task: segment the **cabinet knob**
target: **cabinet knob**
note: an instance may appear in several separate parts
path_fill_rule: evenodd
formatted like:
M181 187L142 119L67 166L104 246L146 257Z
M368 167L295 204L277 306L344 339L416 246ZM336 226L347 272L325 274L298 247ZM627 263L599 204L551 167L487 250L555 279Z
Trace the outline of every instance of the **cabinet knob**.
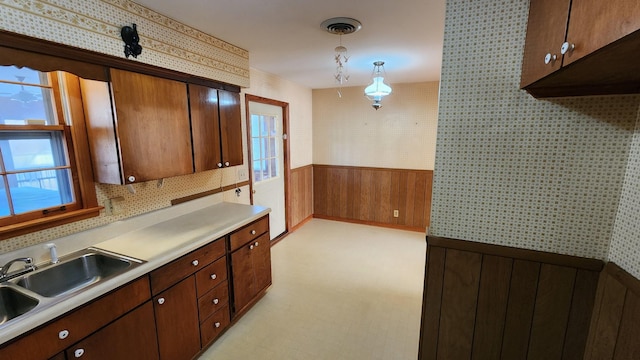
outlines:
M217 165L220 169L222 167L222 163L217 163Z
M557 56L555 54L547 53L544 60L545 62L545 64L549 64L553 62L557 59Z
M217 328L219 328L221 325L221 323L219 322L217 322L213 325Z
M83 356L85 352L85 350L81 348L79 348L75 350L74 353L75 358L79 358Z
M69 331L65 329L66 330L61 330L58 335L59 339L64 340L62 339L66 339L69 335Z
M254 248L254 244L251 244L249 248L251 250L255 249Z
M255 235L256 233L256 231L255 230L251 230L250 234L251 232L251 235Z
M210 277L213 281L214 280L217 278L217 275L215 274L211 274Z
M256 241L254 244L254 245L256 248L259 244L260 243Z
M213 304L216 305L219 303L219 299L215 298L217 299L213 299Z
M572 52L575 48L575 44L567 42L564 42L561 47L561 54L563 54L563 55L569 52Z
M228 166L231 164L229 162L225 162L225 166L229 167Z
M199 265L199 261L197 260L193 260L192 263L193 266L197 266Z
M160 298L157 300L158 304L159 304L161 305L165 303L165 298Z
M130 176L126 179L130 182L135 182L136 179L135 176Z

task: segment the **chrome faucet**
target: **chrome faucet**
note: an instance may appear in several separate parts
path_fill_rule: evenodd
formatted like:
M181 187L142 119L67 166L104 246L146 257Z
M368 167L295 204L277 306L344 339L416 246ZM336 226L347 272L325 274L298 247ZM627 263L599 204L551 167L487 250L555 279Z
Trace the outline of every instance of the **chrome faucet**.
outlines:
M26 257L24 258L18 258L10 261L6 264L0 268L0 282L9 280L27 273L36 270L36 266L33 263L33 259L30 257ZM25 264L23 269L14 271L9 274L9 270L15 262L24 262Z

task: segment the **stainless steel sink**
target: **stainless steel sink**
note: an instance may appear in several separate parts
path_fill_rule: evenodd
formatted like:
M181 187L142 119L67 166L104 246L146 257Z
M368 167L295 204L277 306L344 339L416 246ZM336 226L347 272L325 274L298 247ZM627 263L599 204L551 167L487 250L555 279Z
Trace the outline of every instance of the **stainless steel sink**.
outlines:
M122 273L132 266L132 259L122 257L118 257L95 251L90 251L59 263L25 275L14 283L15 284L45 297L56 297L78 291L102 280Z
M126 272L144 263L143 261L93 248L87 248L60 258L60 262L55 264L39 265L37 270L0 282L0 329L10 326L21 319L40 312L71 297L83 292L104 281Z
M26 295L10 287L0 286L0 325L16 317L26 313L38 305L39 301L32 297Z

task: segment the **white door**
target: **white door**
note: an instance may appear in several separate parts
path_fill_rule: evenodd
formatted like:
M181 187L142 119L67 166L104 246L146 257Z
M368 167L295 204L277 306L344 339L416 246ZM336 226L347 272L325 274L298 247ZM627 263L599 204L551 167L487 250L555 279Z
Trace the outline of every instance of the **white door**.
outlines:
M284 164L283 137L283 116L282 107L249 101L251 143L253 200L254 204L271 208L270 219L270 238L274 239L286 231Z

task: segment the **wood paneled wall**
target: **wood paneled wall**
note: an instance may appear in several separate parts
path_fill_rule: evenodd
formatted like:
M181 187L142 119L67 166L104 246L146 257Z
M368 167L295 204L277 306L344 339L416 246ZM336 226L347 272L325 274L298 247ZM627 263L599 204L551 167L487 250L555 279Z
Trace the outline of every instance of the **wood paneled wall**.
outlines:
M601 275L598 288L584 360L607 360L640 359L640 281L613 263L608 263Z
M585 349L602 261L450 239L428 237L427 256L419 359L503 359L507 360L520 359L582 359Z
M289 223L292 230L301 225L307 220L311 218L313 214L313 165L308 165L291 170L290 190Z
M412 170L323 165L313 165L314 217L396 227L419 231L424 231L429 224L433 170ZM399 215L396 219L393 215L393 210L399 210Z

